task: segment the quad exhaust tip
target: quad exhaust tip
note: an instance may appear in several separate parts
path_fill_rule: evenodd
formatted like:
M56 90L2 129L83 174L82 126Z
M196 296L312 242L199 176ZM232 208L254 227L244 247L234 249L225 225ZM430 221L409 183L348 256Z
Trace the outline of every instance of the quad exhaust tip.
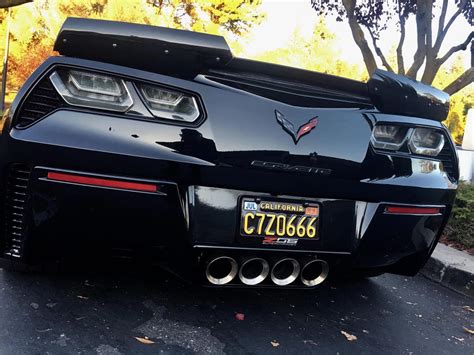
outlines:
M300 265L298 261L292 258L283 258L275 263L272 268L271 273L271 279L273 283L279 286L285 286L290 284L295 281L298 277L300 272Z
M260 283L266 279L270 271L270 267L268 262L264 259L256 257L252 257L244 261L241 266L239 272L239 278L242 283L246 285L256 285Z
M209 282L215 285L224 285L232 281L236 276L238 272L238 266L236 260L228 256L219 256L211 259L207 265L206 270L206 277Z
M238 276L239 280L245 285L254 286L259 284L266 280L269 275L273 283L278 286L286 286L291 284L299 278L301 283L305 286L309 287L313 287L322 283L327 279L329 272L329 266L326 261L319 259L313 259L301 264L295 259L291 258L283 258L275 262L271 268L268 260L258 257L248 257L242 260L240 267L235 259L229 256L222 255L212 258L207 264L205 273L207 279L211 284L218 285L224 285L230 283Z
M300 279L302 283L306 286L311 287L318 285L325 281L329 273L329 266L327 262L319 259L315 259L308 262L302 267L301 272Z

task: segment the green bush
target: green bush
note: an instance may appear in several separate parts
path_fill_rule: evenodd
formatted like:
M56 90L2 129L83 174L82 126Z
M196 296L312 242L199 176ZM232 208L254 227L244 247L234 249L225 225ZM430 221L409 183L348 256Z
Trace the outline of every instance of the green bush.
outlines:
M460 184L454 206L452 215L448 223L444 236L446 241L457 244L466 249L470 249L474 248L474 185L464 184Z

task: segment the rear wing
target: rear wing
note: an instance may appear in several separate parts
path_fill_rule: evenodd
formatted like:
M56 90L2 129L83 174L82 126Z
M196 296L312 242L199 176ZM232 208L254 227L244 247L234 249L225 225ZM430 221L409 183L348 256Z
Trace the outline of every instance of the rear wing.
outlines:
M440 122L446 119L449 111L449 95L442 91L433 87L397 74L377 69L367 83L370 99L380 112L421 117L435 120Z
M63 55L100 61L153 71L160 67L160 71L181 76L199 72L209 66L223 66L232 59L232 53L224 38L220 36L154 26L101 20L76 18L67 18L60 30L53 49Z
M54 49L62 55L105 62L181 77L193 78L197 74L213 71L229 71L242 78L250 76L254 82L267 82L262 86L267 86L270 80L273 87L282 85L287 89L289 84L295 90L304 86L306 91L310 86L320 92L334 90L357 98L356 102L366 101L368 105L373 104L380 112L421 117L441 121L446 118L449 110L449 95L435 88L393 73L377 70L366 84L345 78L294 68L233 57L231 50L223 37L214 35L147 25L90 19L68 18L63 25L55 42Z

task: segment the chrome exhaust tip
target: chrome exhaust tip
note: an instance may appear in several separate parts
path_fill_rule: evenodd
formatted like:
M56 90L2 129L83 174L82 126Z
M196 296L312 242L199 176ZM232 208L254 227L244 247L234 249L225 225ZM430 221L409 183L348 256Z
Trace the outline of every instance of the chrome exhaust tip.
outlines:
M237 262L233 258L226 256L220 256L216 257L209 261L206 267L206 277L209 282L215 285L224 285L230 282L234 279L238 272L238 267Z
M329 266L327 262L323 260L315 259L308 262L302 267L301 272L300 278L302 283L306 286L312 287L320 284L325 281L328 275L329 271Z
M239 278L242 283L246 285L256 285L260 283L265 280L269 273L270 269L269 264L266 260L261 258L254 257L248 259L243 262L240 268L239 273Z
M285 258L276 262L273 266L271 272L271 279L273 283L279 286L285 286L290 284L296 280L299 274L300 270L300 265L296 259L290 258Z

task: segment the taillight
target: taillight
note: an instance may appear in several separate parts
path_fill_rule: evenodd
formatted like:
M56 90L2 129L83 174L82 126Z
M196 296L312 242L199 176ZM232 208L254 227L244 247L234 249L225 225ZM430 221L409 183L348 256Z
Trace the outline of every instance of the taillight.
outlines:
M137 85L147 107L155 117L178 121L193 122L199 117L200 113L196 100L192 95L153 85L141 85Z
M66 102L71 105L95 108L114 111L125 112L133 105L133 101L124 81L110 76L89 72L74 70L68 71L55 71L50 75L50 79L55 88Z
M444 134L437 129L429 128L424 128L418 127L416 128L398 125L382 124L377 124L373 130L371 140L372 145L375 149L406 153L410 153L434 157L440 153L444 146L445 142Z
M139 118L160 119L188 124L196 121L202 115L196 95L156 84L150 84L132 80L123 79L112 75L89 71L73 69L59 68L49 75L49 79L57 91L68 105L113 111L133 115L133 107L138 106L143 107Z
M375 148L393 150L395 151L400 149L405 142L407 137L408 129L407 127L392 125L376 125L373 131L372 138L372 143Z
M442 134L435 130L427 128L414 128L409 141L410 152L418 154L432 156L437 156L443 148L445 142L444 137Z

